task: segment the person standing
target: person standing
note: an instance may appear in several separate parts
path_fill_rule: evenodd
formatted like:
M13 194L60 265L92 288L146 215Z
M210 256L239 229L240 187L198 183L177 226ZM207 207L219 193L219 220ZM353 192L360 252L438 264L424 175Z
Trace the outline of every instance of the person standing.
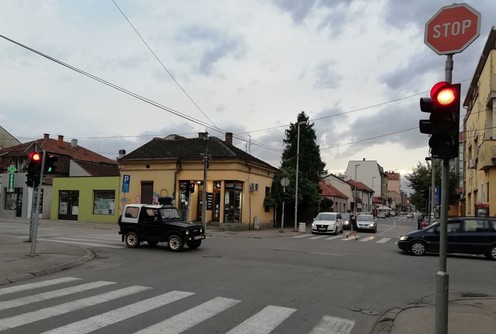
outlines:
M358 235L357 232L358 228L357 224L357 220L355 212L351 212L353 213L350 216L350 222L351 230L350 232L346 234L346 239L348 239L350 235L354 235L356 241L358 239Z

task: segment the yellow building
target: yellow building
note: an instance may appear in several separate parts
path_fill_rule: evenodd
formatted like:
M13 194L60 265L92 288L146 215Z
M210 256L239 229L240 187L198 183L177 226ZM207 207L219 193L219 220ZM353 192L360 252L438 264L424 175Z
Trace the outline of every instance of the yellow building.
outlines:
M467 110L464 122L465 141L463 162L465 201L465 215L476 215L485 213L481 208L489 208L489 215L496 216L496 27L492 28L471 82L464 104Z
M119 159L121 182L120 208L129 203L158 203L161 197L173 197L175 204L188 220L200 221L202 212L202 195L205 178L206 194L206 225L220 225L227 224L232 228L264 228L273 227L274 209L263 205L265 198L270 192L273 179L278 170L265 162L239 149L232 145L232 133L226 133L225 141L215 137L208 137L206 133L201 133L197 138L189 138L173 135L163 138L156 138ZM204 161L205 153L209 162Z

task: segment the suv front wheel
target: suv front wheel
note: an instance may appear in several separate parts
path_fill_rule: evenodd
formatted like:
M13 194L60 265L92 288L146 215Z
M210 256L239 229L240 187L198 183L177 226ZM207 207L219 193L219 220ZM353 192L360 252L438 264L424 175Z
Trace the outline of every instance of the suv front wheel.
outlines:
M487 257L492 260L496 260L496 245L491 245L493 246L490 246L488 251L487 253Z
M184 245L182 238L178 235L174 234L168 238L168 240L167 244L170 251L177 252L181 251L183 249Z
M131 248L136 248L139 246L140 242L138 234L135 232L129 232L126 234L125 241L127 246Z

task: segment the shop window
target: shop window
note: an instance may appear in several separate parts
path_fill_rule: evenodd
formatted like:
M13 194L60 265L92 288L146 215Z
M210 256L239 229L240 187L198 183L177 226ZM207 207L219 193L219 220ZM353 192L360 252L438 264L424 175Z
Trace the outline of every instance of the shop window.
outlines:
M113 215L115 212L115 191L111 190L104 191L100 190L94 190L94 197L93 214L102 215Z
M15 192L5 192L5 207L4 205L5 210L15 210L16 208L16 203L17 195ZM5 190L6 191L6 187Z

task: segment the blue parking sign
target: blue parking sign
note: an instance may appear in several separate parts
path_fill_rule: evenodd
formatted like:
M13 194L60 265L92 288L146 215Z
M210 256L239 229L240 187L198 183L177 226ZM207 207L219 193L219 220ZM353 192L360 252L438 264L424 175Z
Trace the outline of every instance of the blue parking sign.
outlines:
M122 192L124 193L128 193L129 191L130 179L130 175L123 175Z

